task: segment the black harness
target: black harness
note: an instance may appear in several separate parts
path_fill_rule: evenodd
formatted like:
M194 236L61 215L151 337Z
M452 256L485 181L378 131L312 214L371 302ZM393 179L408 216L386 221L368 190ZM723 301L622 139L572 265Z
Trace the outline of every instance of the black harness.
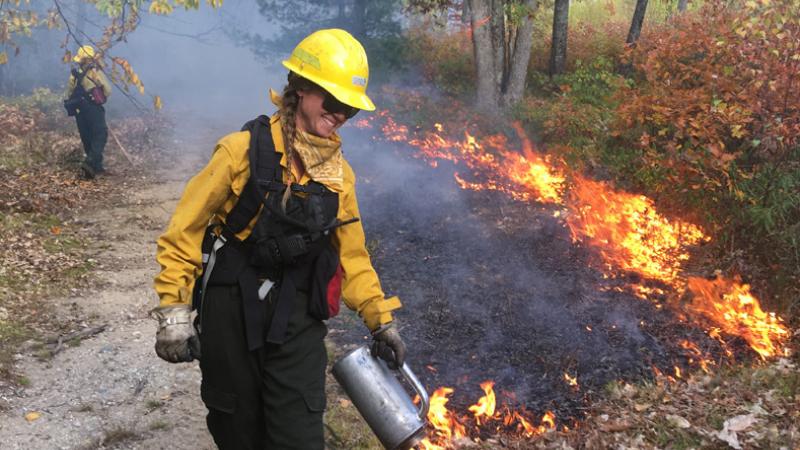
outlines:
M73 67L70 72L76 81L76 85L68 99L64 100L63 104L67 112L68 116L73 116L77 114L79 108L85 105L88 99L88 93L82 85L83 80L92 66L82 70Z
M311 295L309 313L321 320L329 318L321 311L315 315L320 299L314 300L320 282L325 283L334 275L339 265L338 253L331 243L331 230L359 219L353 219L341 223L337 218L340 196L320 183L312 181L304 185L292 184L285 211L281 202L288 185L283 183L283 172L280 163L282 154L276 151L271 131L270 119L263 115L243 125L242 131L249 131L251 138L248 152L250 175L237 203L227 216L220 232L219 226L210 226L203 241L204 271L211 270L204 283L196 282L195 305L202 315L203 285L239 285L242 294L246 330L249 350L254 350L262 346L263 342L283 344L297 291L303 291ZM264 335L266 304L263 297L269 289L272 301L277 301L266 337ZM236 236L258 216L252 231L246 239L240 240ZM208 268L205 256L215 252L216 262L212 268Z

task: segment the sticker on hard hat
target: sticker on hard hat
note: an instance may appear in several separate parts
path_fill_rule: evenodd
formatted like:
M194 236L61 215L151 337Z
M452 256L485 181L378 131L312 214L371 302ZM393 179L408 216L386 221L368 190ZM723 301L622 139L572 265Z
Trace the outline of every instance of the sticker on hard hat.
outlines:
M302 62L310 65L318 70L321 70L320 62L318 57L300 48L296 48L293 55Z
M367 83L367 79L363 77L358 76L354 76L353 75L352 80L353 85L364 87L365 87Z

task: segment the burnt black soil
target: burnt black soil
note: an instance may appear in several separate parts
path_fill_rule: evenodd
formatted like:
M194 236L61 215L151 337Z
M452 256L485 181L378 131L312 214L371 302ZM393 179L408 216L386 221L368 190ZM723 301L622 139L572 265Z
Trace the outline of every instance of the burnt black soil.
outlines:
M400 295L405 307L395 315L410 351L409 363L431 392L440 385L456 388L449 405L464 408L483 395L478 383L494 379L496 391L506 395L497 400L525 406L536 414L552 409L560 420L580 417L583 410L608 382L652 377L654 367L671 374L674 366L688 367L687 353L677 343L687 337L712 353L719 353L719 347L699 329L688 325L666 307L658 308L659 299L646 300L612 289L638 279L607 279L593 267L591 250L573 243L562 219L553 216L558 207L515 201L498 192L461 191L451 175L459 166L432 167L410 157L411 149L375 142L357 143L366 140L360 132L345 136L346 156L357 172L360 209L373 261L387 295ZM365 327L353 326L352 316L345 316L331 322L331 337L343 345L363 342ZM567 384L563 373L578 377L579 389Z

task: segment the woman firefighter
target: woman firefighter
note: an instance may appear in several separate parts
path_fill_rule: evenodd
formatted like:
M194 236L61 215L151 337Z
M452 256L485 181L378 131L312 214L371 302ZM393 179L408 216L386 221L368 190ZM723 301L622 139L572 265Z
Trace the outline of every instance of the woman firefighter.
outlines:
M323 449L324 382L327 357L323 339L328 330L322 321L337 313L339 297L362 317L373 336L373 353L398 366L403 364L406 348L393 322L392 311L402 306L397 297L386 298L368 256L354 188L355 174L343 157L337 129L360 110L376 109L366 93L368 77L367 55L359 42L344 30L328 29L314 32L297 45L283 65L290 71L282 95L269 91L278 111L271 117L261 116L219 141L207 166L189 181L165 233L158 240L157 259L163 269L154 281L161 305L152 311L159 322L155 350L167 362L184 362L199 358L202 375L201 396L208 409L207 425L219 448ZM193 324L189 317L193 304L198 314Z

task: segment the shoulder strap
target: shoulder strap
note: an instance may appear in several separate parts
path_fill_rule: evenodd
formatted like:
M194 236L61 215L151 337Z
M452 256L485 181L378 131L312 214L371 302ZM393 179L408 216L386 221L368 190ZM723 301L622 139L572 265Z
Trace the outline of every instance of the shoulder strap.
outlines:
M71 75L75 78L76 82L75 86L71 94L71 98L85 95L87 93L83 87L82 82L85 77L86 77L88 70L80 70L74 67L71 70Z
M276 152L275 145L272 137L270 120L266 115L262 115L248 122L242 127L242 131L249 131L251 136L248 151L250 170L250 176L237 203L226 218L226 227L229 232L236 234L243 230L256 215L268 191L278 191L286 187L282 182L282 170L280 164L280 154Z

